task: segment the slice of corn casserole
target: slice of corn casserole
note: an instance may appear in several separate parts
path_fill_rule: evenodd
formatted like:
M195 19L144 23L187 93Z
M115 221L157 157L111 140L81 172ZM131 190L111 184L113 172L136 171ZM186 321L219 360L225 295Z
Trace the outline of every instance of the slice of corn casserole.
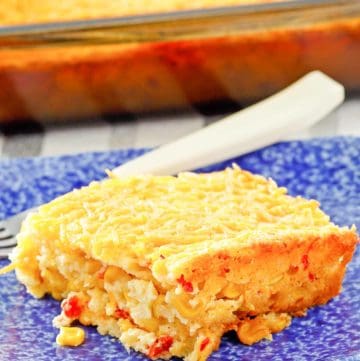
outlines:
M221 335L230 330L235 330L241 342L249 345L282 330L290 324L291 317L303 315L309 307L325 303L339 293L346 265L351 259L358 239L354 228L340 228L329 221L329 217L320 210L317 201L287 196L285 188L280 188L272 181L234 167L221 172L206 174L182 173L177 176L137 176L119 179L112 177L64 195L45 205L26 219L18 236L18 246L10 256L18 278L34 296L41 297L48 293L62 301L60 315L54 319L54 325L65 330L75 319L86 325L96 325L100 334L109 334L118 338L126 348L132 348L152 358L169 358L173 355L190 360L204 360L219 346Z

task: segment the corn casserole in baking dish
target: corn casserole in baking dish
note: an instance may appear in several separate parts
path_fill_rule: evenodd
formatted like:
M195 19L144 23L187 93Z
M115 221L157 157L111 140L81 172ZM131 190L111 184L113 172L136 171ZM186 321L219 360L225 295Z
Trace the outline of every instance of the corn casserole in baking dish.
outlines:
M16 275L32 295L39 297L49 294L61 301L61 314L54 319L54 325L61 329L58 339L60 345L75 345L84 341L81 329L71 327L74 321L87 325L96 325L100 334L109 334L119 339L125 347L137 350L153 359L177 356L190 360L205 360L219 345L222 335L229 330L235 330L241 343L250 345L289 326L292 316L303 316L308 308L326 303L339 293L346 266L351 259L358 239L355 228L338 227L329 221L329 217L320 210L317 201L288 196L285 188L279 187L272 181L234 167L223 171L206 174L181 173L177 176L138 176L122 178L110 178L64 195L45 205L26 219L18 236L18 244L11 256L12 263L6 270L16 269Z
M262 3L267 3L276 2L282 0L198 0L189 2L185 0L169 0L165 1L159 0L135 0L131 1L125 0L63 0L60 2L56 2L48 0L32 0L28 1L8 0L3 0L0 5L1 24L23 24L82 19L134 15L193 9L206 8L220 6L227 6L243 4Z
M268 95L289 84L311 70L319 69L341 82L350 90L360 88L360 2L353 0L339 1L323 0L310 1L296 0L287 2L277 1L245 0L158 1L66 0L61 2L33 0L26 1L4 0L0 3L0 116L0 123L31 119L40 120L65 120L125 113L149 112L224 102L239 103L250 102ZM62 25L52 29L38 23ZM117 17L108 23L99 18ZM78 22L72 20L82 20L80 27Z

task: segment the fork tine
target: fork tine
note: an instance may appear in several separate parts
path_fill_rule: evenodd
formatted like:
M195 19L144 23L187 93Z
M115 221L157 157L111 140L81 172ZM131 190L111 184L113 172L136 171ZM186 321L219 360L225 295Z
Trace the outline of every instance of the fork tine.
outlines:
M10 239L10 238L14 237L14 234L8 228L5 223L6 222L0 222L0 243L4 240Z
M17 241L12 228L12 230L8 228L10 224L7 219L6 221L0 221L0 259L3 258L8 257L11 252L16 245L17 245Z
M21 224L25 217L31 212L36 211L36 207L22 212L15 215L3 221L0 221L0 258L7 257L10 253L17 243L16 237L15 235L19 232Z
M10 240L8 239L14 238L14 235L9 234L5 235L4 233L4 235L0 234L0 245L1 245L3 241Z
M11 234L9 232L6 228L5 222L1 221L0 224L0 259L8 256L12 250L16 245L16 238Z
M16 240L17 239L13 236L11 236L8 238L0 240L0 249L4 249L12 247L15 247L17 243Z

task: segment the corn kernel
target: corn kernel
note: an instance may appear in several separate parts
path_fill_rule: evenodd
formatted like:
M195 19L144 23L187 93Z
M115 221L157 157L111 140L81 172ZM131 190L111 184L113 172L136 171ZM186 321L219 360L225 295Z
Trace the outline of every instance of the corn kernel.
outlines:
M84 342L85 338L85 333L83 329L78 327L60 327L60 331L57 337L56 338L56 343L61 346L73 346L73 347L81 345Z
M251 345L261 340L262 339L267 337L271 334L268 328L261 323L262 322L257 322L257 319L243 323L242 325L241 325L237 332L238 337L241 342L247 345Z
M241 325L238 330L237 333L240 341L245 344L250 345L264 338L271 338L271 334L279 332L290 324L292 318L287 314L284 313L280 314L270 313L266 315L260 315L254 319L248 320Z
M227 281L224 278L220 277L211 277L205 282L204 291L210 294L216 294L220 292L226 285Z
M235 299L239 297L241 292L240 286L233 283L230 283L221 291L221 295L224 297L231 299Z
M188 297L184 296L172 296L171 302L172 304L182 316L187 318L189 319L193 319L196 317L200 314L202 310L202 306L201 304L196 307L193 308L189 303Z
M112 266L108 266L104 274L104 281L107 283L112 283L118 280L123 280L124 278L127 279L128 277L124 271L118 267Z
M270 329L271 333L277 333L281 331L285 328L289 326L291 322L291 317L289 314L285 313L277 314L273 313L269 313L269 314L263 316L263 317L266 322L267 327Z
M92 260L88 260L85 264L85 271L88 273L93 274L100 270L102 268L100 263L98 261Z
M129 320L120 319L119 321L118 319L118 323L121 331L123 333L127 331L131 328L135 327L134 326Z
M163 276L167 274L167 270L164 262L158 261L154 263L152 269L153 274L157 276Z
M154 332L159 328L159 324L158 320L157 320L153 318L149 319L139 319L137 320L137 324L145 329L150 332Z

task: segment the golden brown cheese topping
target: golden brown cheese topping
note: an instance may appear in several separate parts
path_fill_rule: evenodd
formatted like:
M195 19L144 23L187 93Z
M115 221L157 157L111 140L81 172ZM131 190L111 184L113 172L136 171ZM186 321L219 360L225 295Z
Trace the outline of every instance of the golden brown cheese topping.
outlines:
M262 2L275 2L280 0L200 0L193 1L181 0L136 0L132 1L126 0L65 0L60 1L42 0L31 0L27 1L9 0L2 0L0 3L0 24L21 24L82 19L91 19L105 17L110 17L175 11L180 10L199 9L212 7L250 4Z
M273 182L238 169L229 169L224 172L201 175L190 173L183 173L176 177L168 176L160 177L142 176L123 179L114 178L99 182L94 182L88 187L74 191L41 207L39 213L32 216L26 226L32 233L39 231L39 238L47 237L51 239L53 234L60 234L59 245L73 248L78 247L94 257L116 264L125 256L137 262L144 259L155 261L162 255L166 257L174 256L173 261L199 252L206 247L209 251L218 247L226 240L226 248L242 244L246 246L260 234L263 242L275 232L311 232L334 227L327 216L320 210L317 202L288 196L285 188L280 188ZM20 237L26 238L27 228L24 228Z

